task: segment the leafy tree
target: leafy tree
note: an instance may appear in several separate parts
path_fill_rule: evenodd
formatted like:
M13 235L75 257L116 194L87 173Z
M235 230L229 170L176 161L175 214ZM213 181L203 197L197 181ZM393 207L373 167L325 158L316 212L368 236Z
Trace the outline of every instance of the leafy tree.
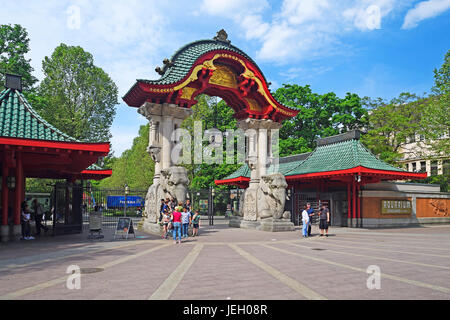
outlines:
M147 190L150 185L152 184L154 172L154 163L150 156L146 151L149 140L149 125L144 125L140 127L139 134L133 141L131 149L125 150L119 158L112 158L107 160L108 164L111 165L113 173L111 177L104 179L99 182L93 183L93 186L97 186L103 188L123 188L125 183L132 189L137 190Z
M217 97L211 97L204 95L197 97L198 103L192 107L193 114L183 122L182 127L188 130L193 137L194 131L194 121L202 121L202 130L215 128L225 133L227 129L236 129L236 120L233 116L235 112L222 100L218 101ZM187 169L189 178L191 182L190 187L193 189L203 189L212 186L219 189L224 189L228 187L224 186L215 186L214 180L227 176L239 168L242 164L225 164L226 155L224 146L224 156L223 154L224 163L218 164L194 164L184 165ZM203 145L207 145L209 142L204 141ZM192 149L192 158L193 160L194 147ZM225 139L224 144L225 147Z
M53 51L52 57L46 57L43 61L43 70L45 77L39 87L40 97L34 97L37 102L34 106L41 115L54 126L77 139L95 142L108 141L111 135L109 130L114 118L118 101L118 90L116 85L102 69L94 65L93 56L78 46L69 46L62 44Z
M434 72L435 83L432 89L432 93L424 110L422 121L423 128L425 128L424 133L426 136L436 155L450 155L450 82L450 50L448 50L444 58L444 62L438 71L436 68ZM442 139L443 135L446 134L446 138Z
M37 79L32 75L33 69L30 63L31 59L26 59L25 55L30 51L28 34L25 28L17 24L13 25L8 24L6 25L0 25L0 91L4 89L5 75L7 73L15 74L22 76L22 85L24 90L31 90L37 81Z
M410 141L410 138L421 132L421 114L427 100L410 93L401 93L398 98L394 98L388 104L381 99L375 100L366 99L366 103L370 104L373 108L369 113L368 131L362 138L363 143L376 155L381 159L389 163L395 164L401 157L401 147L406 143Z
M280 131L280 156L284 156L313 151L314 145L314 141L318 138L334 135L365 126L367 122L367 112L362 104L362 100L358 95L349 93L343 98L338 98L334 92L322 94L313 93L309 85L303 86L292 84L284 84L282 88L277 89L274 96L277 100L285 105L298 108L300 111L296 117L284 121L283 126Z

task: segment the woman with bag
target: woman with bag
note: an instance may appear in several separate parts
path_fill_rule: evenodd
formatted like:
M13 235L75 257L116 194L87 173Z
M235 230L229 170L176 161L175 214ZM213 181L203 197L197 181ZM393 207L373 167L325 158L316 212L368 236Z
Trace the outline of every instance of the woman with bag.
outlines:
M176 210L178 207L173 211L172 215L173 233L174 244L179 243L181 244L181 216L182 216L180 211ZM177 242L177 235L179 240Z

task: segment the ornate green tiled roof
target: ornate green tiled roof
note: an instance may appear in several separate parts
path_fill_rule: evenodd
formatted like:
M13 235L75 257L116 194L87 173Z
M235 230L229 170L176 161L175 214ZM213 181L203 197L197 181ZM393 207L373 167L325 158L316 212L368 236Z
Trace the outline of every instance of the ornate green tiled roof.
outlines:
M342 135L332 137L322 139L318 142L318 146L312 153L280 158L278 171L274 166L270 166L267 172L268 174L276 172L282 173L285 176L289 176L322 172L344 170L361 166L370 169L392 171L407 172L404 170L393 166L379 159L363 146L359 138L342 141L340 140L349 138ZM250 177L250 171L246 163L241 168L222 180L226 180L241 177Z
M241 50L229 43L217 40L200 40L188 44L179 49L172 57L170 60L173 64L171 66L167 65L163 68L164 73L160 79L154 80L149 80L139 79L136 81L159 85L165 85L175 83L183 79L188 73L192 66L198 58L207 53L216 50L225 50L237 53L243 56L252 62L256 66L258 67L256 63L246 54ZM264 74L259 70L262 75ZM267 82L265 78L263 79Z
M0 92L0 137L7 137L29 139L35 139L52 141L71 142L81 142L62 132L48 123L36 113L20 91L8 88Z
M318 146L313 153L296 167L286 173L287 176L330 171L344 170L354 168L360 166L371 169L394 171L404 171L380 160L364 147L360 141L352 139L350 140L324 145Z

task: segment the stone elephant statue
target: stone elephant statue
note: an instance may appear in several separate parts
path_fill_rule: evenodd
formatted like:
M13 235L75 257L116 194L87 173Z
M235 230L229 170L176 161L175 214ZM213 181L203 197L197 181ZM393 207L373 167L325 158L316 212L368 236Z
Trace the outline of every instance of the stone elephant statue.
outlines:
M161 198L167 198L165 197L173 198L184 203L186 199L187 191L187 187L189 183L189 180L187 176L187 170L183 167L174 166L167 169L161 171L160 185L161 191Z
M261 177L257 194L257 199L258 219L264 219L268 218L279 219L285 217L285 210L286 192L287 184L284 176L280 173L276 173L268 175Z

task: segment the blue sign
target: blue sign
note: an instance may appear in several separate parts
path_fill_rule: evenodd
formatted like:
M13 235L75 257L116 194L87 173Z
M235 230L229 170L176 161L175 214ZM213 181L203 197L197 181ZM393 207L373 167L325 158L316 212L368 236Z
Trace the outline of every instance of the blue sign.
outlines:
M125 196L107 196L107 207L110 208L123 208L125 205ZM142 197L138 196L127 196L126 199L126 203L127 207L139 207L144 206L144 200Z

